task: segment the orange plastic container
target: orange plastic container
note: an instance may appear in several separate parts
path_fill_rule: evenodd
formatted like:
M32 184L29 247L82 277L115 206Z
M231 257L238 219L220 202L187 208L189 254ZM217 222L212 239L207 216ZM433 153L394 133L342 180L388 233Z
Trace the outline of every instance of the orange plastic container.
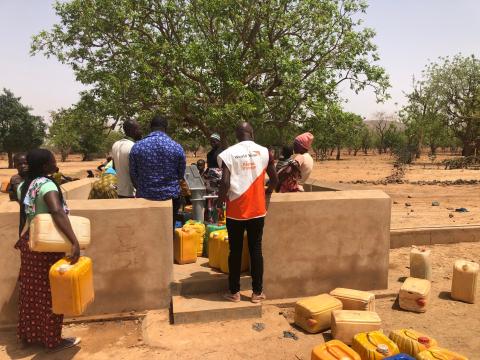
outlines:
M433 347L421 352L416 355L417 360L468 360L468 358L464 356L449 350L443 348L437 347Z
M195 263L197 259L197 250L198 238L199 234L195 230L182 228L180 229L175 229L174 244L174 259L176 263L181 264Z
M56 314L63 314L69 316L79 316L85 311L88 305L94 301L93 271L91 258L81 256L76 264L71 265L69 260L64 258L56 262L50 269L49 276L52 298L52 311Z
M390 333L389 337L392 341L396 343L401 353L405 353L412 356L416 356L420 352L437 345L437 341L434 339L424 334L411 329L402 329L398 330L395 330Z
M342 342L338 340L331 340L324 344L316 346L313 350L311 356L311 360L361 360L360 355L348 346Z

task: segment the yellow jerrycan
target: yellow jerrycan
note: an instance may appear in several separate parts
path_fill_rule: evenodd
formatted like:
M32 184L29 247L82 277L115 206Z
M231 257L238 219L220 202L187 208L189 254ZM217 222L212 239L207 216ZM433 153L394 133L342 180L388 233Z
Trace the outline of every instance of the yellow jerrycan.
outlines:
M454 265L453 272L451 295L452 299L463 301L469 303L475 303L476 298L478 278L479 268L480 267L478 263L473 262L465 260L457 260Z
M218 269L220 268L219 245L220 239L223 239L226 235L227 237L227 231L228 230L224 229L223 230L219 230L211 232L208 243L209 266L213 268Z
M227 234L226 236L219 238L218 243L219 260L220 266L219 265L220 270L224 273L229 273L229 269L228 260L230 250L229 247L229 238ZM249 269L250 261L247 236L246 237L246 233L243 239L242 252L241 268L241 272L245 272Z
M197 259L197 242L198 234L195 230L187 228L183 228L179 229L175 229L174 244L174 259L177 264L182 264L195 263Z
M329 329L331 325L333 311L342 309L342 302L329 294L322 294L317 296L309 297L299 300L295 305L295 314L294 318L295 324L310 333L317 333Z
M78 316L83 314L89 304L93 302L94 298L93 273L91 258L81 256L76 264L70 264L70 261L66 258L61 259L51 266L49 273L49 277L52 297L52 311L56 314L63 314L67 316Z
M413 246L412 246L410 254L410 277L422 279L431 280L431 263L430 256L431 252L429 249Z
M359 354L342 342L338 340L331 340L324 344L316 346L312 351L311 360L361 360Z
M437 345L437 341L434 339L424 334L414 330L410 329L402 329L398 330L394 330L390 333L389 337L392 341L396 343L401 353L405 353L414 357L420 352Z
M375 331L371 332L366 332L355 335L353 339L352 348L361 356L362 360L380 360L400 353L398 346L391 340L381 331Z
M205 235L206 229L204 224L203 223L192 220L188 220L183 227L185 229L193 230L199 236L196 236L196 249L197 255L198 257L202 256L203 250L204 237Z
M443 348L437 347L433 347L428 349L417 354L416 360L468 360L468 358L464 356L449 350Z

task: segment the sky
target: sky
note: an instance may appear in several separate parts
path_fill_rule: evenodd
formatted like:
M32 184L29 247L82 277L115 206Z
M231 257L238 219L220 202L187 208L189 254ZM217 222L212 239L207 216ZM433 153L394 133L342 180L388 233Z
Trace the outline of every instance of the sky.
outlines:
M412 75L419 77L422 70L429 60L434 60L441 56L453 55L461 52L465 55L474 54L480 57L480 22L477 17L480 12L480 0L370 0L368 12L364 17L365 25L374 29L377 34L374 41L379 48L380 60L379 64L385 68L390 77L392 87L389 91L392 99L382 104L377 104L372 91L366 91L358 95L352 93L348 90L342 90L342 95L349 101L344 105L345 109L359 114L368 119L373 119L375 113L381 111L392 113L399 110L405 102L404 92L411 91ZM5 88L9 89L22 98L23 103L33 108L32 113L48 118L49 111L72 105L79 99L78 93L83 89L82 85L75 81L75 76L69 67L60 63L54 58L47 59L42 55L30 56L29 52L32 35L44 29L48 29L58 20L52 8L52 0L0 0L0 89Z

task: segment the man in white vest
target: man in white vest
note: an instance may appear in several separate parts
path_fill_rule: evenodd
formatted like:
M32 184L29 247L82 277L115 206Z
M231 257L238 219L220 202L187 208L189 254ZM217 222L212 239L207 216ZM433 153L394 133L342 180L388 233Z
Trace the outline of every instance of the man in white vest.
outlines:
M252 302L258 303L266 299L263 289L263 266L262 241L264 221L267 211L267 203L278 181L273 159L270 155L268 149L255 143L252 126L245 122L237 126L236 133L238 143L230 147L218 155L218 162L223 171L219 192L218 207L222 206L226 201L226 222L229 239L230 252L228 261L229 267L229 293L225 294L226 299L235 302L240 301L240 284L241 262L244 232L247 232L249 250L251 262L252 290ZM270 181L267 189L265 189L265 173L269 175Z

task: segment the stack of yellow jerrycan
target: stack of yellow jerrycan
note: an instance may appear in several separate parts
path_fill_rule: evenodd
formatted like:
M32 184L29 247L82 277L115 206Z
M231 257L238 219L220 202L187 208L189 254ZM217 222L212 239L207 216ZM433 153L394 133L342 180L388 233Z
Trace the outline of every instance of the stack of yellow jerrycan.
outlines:
M72 245L66 236L58 227L53 220L51 214L38 214L31 220L29 231L29 246L32 251L43 252L71 252ZM82 250L89 246L91 237L90 234L90 221L88 218L76 216L69 216L69 219L80 246Z
M225 273L229 273L228 256L229 258L229 240L228 235L218 238L218 246L219 268L221 272ZM245 233L243 240L242 252L241 267L241 271L244 272L248 270L250 263L250 259L248 245L248 239Z
M205 235L205 226L203 223L193 220L188 220L183 227L185 229L192 230L197 233L196 238L196 248L197 256L202 256L203 250L203 243Z
M360 333L354 336L353 340L352 347L360 356L364 360L380 360L400 353L398 346L385 335L384 335L382 331L375 331L369 332Z
M419 353L429 348L437 345L437 341L434 339L426 335L411 329L402 329L398 330L395 330L390 333L389 337L392 341L396 343L401 353L405 353L414 357Z
M340 341L336 340L331 340L324 344L316 346L312 351L311 360L361 360L360 356L355 351L345 344Z
M432 347L417 354L416 359L419 360L468 360L468 358L464 356L449 350L443 348L437 347Z
M295 314L294 318L295 324L310 333L317 333L329 329L331 325L331 315L333 311L342 309L342 302L339 300L328 294L322 294L317 296L305 298L298 301L295 305Z
M174 259L177 264L182 264L195 263L197 259L198 232L190 228L182 228L178 229L175 229L174 244Z
M332 323L331 325L333 338L341 341L349 345L351 345L355 335L359 333L380 330L382 322L380 318L376 312L351 310L337 310L332 312Z
M219 243L220 239L222 239L227 236L227 230L226 229L222 230L213 231L210 235L208 244L209 266L213 268L218 269L220 268L219 247Z
M81 256L76 264L71 265L68 259L64 258L56 262L50 269L49 276L52 298L52 311L56 314L63 314L69 316L79 316L85 311L87 306L94 301L94 296L92 262L90 258Z
M345 310L375 311L375 294L368 292L343 288L336 288L330 292L330 295L338 299L342 302L344 311Z
M429 301L431 286L431 284L429 280L408 277L402 285L399 294L399 305L402 309L415 312L425 312Z
M478 276L480 265L477 263L465 260L457 260L454 265L452 282L451 295L452 299L463 301L469 303L475 303L477 288Z

